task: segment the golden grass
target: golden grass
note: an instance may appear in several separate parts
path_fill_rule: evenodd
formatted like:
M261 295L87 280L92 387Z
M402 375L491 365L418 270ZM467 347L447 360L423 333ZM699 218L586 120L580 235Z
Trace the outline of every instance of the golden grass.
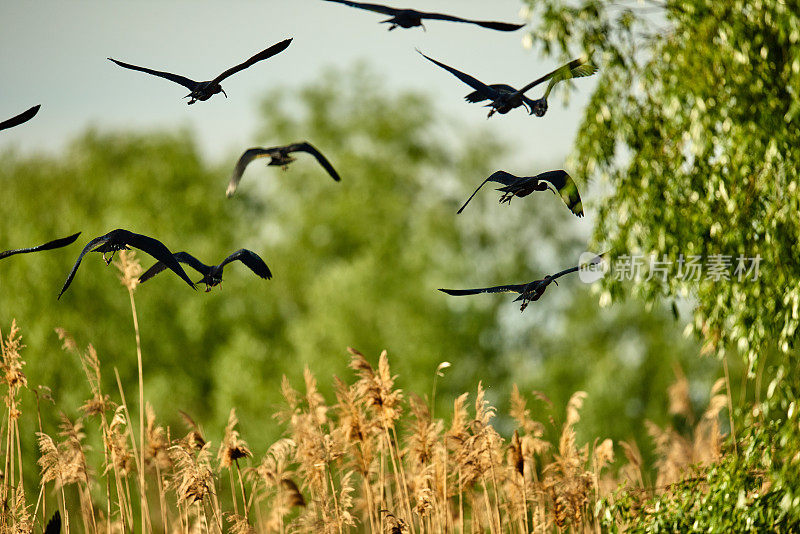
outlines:
M91 533L144 532L280 533L293 532L453 533L600 532L594 505L623 484L646 493L668 490L670 484L688 474L691 465L716 461L721 454L719 416L728 403L722 382L715 384L710 405L695 425L694 436L681 436L672 429L649 424L659 455L657 489L644 487L641 459L635 443L619 443L627 461L612 475L608 468L616 460L611 440L598 438L591 443L578 443L575 430L587 394L577 391L569 400L556 442L545 440L546 425L534 418L526 397L514 386L510 394L510 415L517 426L509 437L501 436L492 424L497 414L480 383L471 402L467 392L455 399L446 420L434 418L427 400L398 388L385 350L374 364L357 350L348 349L355 378L350 382L334 377L336 400L332 405L319 392L315 375L307 368L299 390L284 377L281 385L285 406L275 416L287 436L270 445L262 459L256 459L237 429L238 421L233 408L220 445L207 441L196 423L184 413L190 432L174 436L171 429L160 425L151 405L139 411L139 440L121 386L116 396L101 391L101 361L91 344L83 352L66 331L57 330L67 352L79 358L85 372L90 395L73 421L62 415L58 437L27 428L38 435L40 486L36 492L23 488L18 399L21 389L27 388L20 332L13 321L9 332L0 342L6 410L2 447L3 463L1 532L27 533L45 526L55 506L60 510L64 529ZM693 419L686 380L677 369L676 385L670 389L670 411ZM83 429L98 428L103 438L103 451L86 449ZM103 464L102 472L92 473L86 455ZM36 397L48 398L44 389Z

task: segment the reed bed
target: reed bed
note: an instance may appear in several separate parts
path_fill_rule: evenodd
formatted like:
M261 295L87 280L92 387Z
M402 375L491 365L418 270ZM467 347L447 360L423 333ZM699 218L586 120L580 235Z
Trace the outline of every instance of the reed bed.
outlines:
M334 377L335 399L324 399L312 370L305 368L303 384L292 384L284 377L281 384L284 406L272 416L284 430L284 437L268 446L262 458L254 458L248 443L240 434L233 407L220 444L208 440L194 420L182 413L188 430L177 432L161 424L153 408L144 403L144 379L140 373L139 405L131 406L117 376L117 391L102 391L102 360L91 345L83 349L64 329L57 329L65 351L81 361L90 394L74 420L61 413L60 431L55 436L43 432L40 411L56 409L51 402L37 402L38 428L19 428L21 391L29 387L25 376L22 338L15 322L0 341L6 410L3 427L0 532L39 532L57 509L65 532L223 533L286 532L452 533L600 532L598 504L611 499L618 488L640 488L644 499L654 491L667 492L671 483L694 472L689 467L716 461L722 453L719 414L728 402L717 383L708 410L695 423L695 436L682 436L673 430L650 426L660 457L656 488L647 488L636 443L619 443L625 457L615 462L614 443L600 437L589 443L578 443L575 430L587 394L577 391L562 410L563 424L548 416L534 417L528 403L534 398L548 402L542 394L523 395L515 385L510 393L510 418L516 423L513 432L503 437L493 426L497 410L487 401L484 386L456 398L444 418L433 418L427 399L399 389L385 350L375 361L349 347L351 380ZM671 394L671 411L693 418L685 379L679 373ZM36 432L39 451L38 466L22 465L20 432ZM123 255L119 263L122 281L128 290L135 321L135 258ZM39 469L39 488L24 487L22 470ZM86 447L86 428L102 435L102 451ZM35 389L37 401L51 401L47 388ZM94 473L89 465L103 465Z

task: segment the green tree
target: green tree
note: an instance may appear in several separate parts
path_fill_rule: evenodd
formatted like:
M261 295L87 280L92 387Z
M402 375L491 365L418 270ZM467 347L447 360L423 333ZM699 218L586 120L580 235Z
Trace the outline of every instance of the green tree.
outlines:
M656 278L634 281L635 289L649 301L664 297L690 297L696 300L694 327L720 351L731 345L743 351L752 366L764 349L790 353L796 348L800 291L798 170L800 166L800 132L796 126L800 110L800 16L795 2L770 1L654 0L641 3L547 0L543 2L529 1L531 19L537 22L531 38L547 54L589 53L601 66L597 86L587 107L575 147L575 166L583 176L612 191L599 202L595 241L609 245L617 254L644 254L673 260L673 271L666 284ZM680 255L723 255L732 261L731 274L739 257L761 257L759 278L687 281L674 274ZM624 292L623 285L607 278L606 289L616 298Z

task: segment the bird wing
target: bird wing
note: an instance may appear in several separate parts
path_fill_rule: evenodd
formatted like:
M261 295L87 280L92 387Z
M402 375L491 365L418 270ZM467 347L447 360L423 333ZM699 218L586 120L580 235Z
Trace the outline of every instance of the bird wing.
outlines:
M187 264L203 275L207 273L210 267L204 264L188 253L181 251L173 254L173 257L180 263ZM168 268L166 265L159 260L139 277L139 282L143 283L150 279L161 272Z
M519 29L525 25L490 21L481 21L466 19L445 14L424 12L418 12L421 17L427 19L448 21L474 24L483 27L500 31L514 31Z
M106 242L110 239L111 233L92 239L82 250L72 268L58 296L58 300L68 288L71 283L84 256L90 251Z
M272 274L265 262L255 253L247 249L240 249L228 256L219 266L222 267L230 262L238 260L242 262L256 274L260 277L266 279L271 279Z
M501 170L494 173L481 183L478 187L457 212L457 214L460 214L466 206L477 193L486 183L490 181L504 184L504 185L508 186L519 180L519 177Z
M486 98L493 101L497 99L500 95L498 91L471 76L429 57L418 50L417 50L421 55L430 61L453 74L463 82L472 87Z
M211 81L211 85L219 83L226 78L236 73L249 67L258 62L269 58L285 50L292 43L292 38L289 38L271 46L268 48L254 55L245 61L237 65L226 70Z
M79 232L68 237L53 240L44 244L33 247L20 249L10 250L4 252L0 252L0 259L16 254L22 253L26 253L49 250L66 246L74 242L80 234L82 232Z
M125 243L146 253L163 263L185 281L188 285L194 289L194 284L189 278L172 253L163 243L151 237L123 230Z
M483 293L521 293L528 284L516 284L514 285L503 285L484 288L455 290L453 289L440 289L438 290L452 296L460 296L473 295Z
M584 215L581 198L576 185L567 172L563 170L546 171L533 178L546 181L551 184L567 206L576 216L581 217Z
M597 72L598 67L591 63L588 63L586 59L580 58L572 61L558 69L554 72L543 97L544 101L548 98L551 91L556 84L562 81L575 78L590 76Z
M328 160L314 146L307 142L303 142L288 146L288 152L302 151L306 152L314 156L320 164L335 181L340 181L340 177Z
M397 14L401 10L387 6L376 4L355 2L343 0L325 0L327 1L339 3L352 7L362 9L393 16Z
M266 149L255 147L246 150L241 156L237 162L226 190L226 197L231 198L236 190L244 172L249 163L258 158L271 156L276 153L276 147Z
M465 100L471 103L475 103L489 99L479 91L475 91L465 96ZM516 89L508 85L504 84L490 84L489 87L493 89L499 93L505 92L510 93L515 93Z
M41 106L42 105L37 105L30 108L24 112L9 119L0 123L0 130L11 128L17 126L26 122L33 118L38 112Z
M112 58L106 58L120 66L129 69L144 72L156 76L164 78L179 84L187 88L193 92L199 83L183 76L163 71L158 71L147 68L134 65L119 61Z
M57 509L52 517L45 527L44 534L60 534L61 530L61 520L60 513Z

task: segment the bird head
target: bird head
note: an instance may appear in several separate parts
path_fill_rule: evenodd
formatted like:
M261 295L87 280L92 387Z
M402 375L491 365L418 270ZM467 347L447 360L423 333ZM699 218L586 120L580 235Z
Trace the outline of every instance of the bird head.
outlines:
M535 100L531 106L531 115L535 115L538 117L544 116L548 108L547 101L544 99L538 99L540 100Z

